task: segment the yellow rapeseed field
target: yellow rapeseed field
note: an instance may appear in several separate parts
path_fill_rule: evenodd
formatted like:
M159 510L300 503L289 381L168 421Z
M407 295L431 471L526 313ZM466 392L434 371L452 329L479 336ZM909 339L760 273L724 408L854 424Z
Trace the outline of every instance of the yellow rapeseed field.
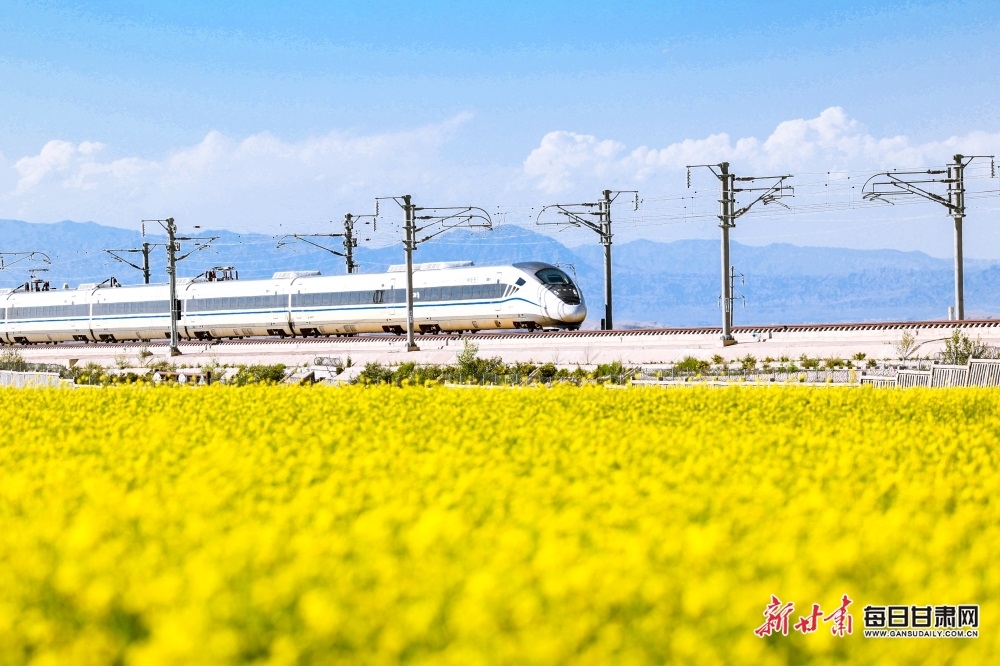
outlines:
M251 387L1 390L5 418L0 453L0 664L412 663L417 664L985 664L1000 660L999 391L974 389L904 390L780 387L610 389L605 387L504 389ZM979 638L874 638L863 637L864 606L979 604ZM831 622L819 619L817 632L757 635L772 595L794 604L790 626L817 604L829 615L848 597L854 632L834 637Z

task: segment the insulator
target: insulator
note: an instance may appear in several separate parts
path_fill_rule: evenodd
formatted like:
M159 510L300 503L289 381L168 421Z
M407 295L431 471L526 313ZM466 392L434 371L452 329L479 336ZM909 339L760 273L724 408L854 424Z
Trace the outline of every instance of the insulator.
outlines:
M687 168L686 173L686 184L688 189L690 189L691 185L691 172L690 168Z
M996 177L995 166L995 158L991 158L991 178L995 178Z

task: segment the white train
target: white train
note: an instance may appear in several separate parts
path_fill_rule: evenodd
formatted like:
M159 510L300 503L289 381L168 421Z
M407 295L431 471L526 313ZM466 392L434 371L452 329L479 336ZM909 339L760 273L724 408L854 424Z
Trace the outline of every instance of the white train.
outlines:
M179 336L183 339L206 339L257 336L313 336L387 332L401 334L406 331L406 277L402 267L391 267L387 273L321 276L318 271L280 272L268 280L237 280L232 268L213 269L194 279L178 279ZM587 313L582 294L569 276L557 267L538 262L482 267L473 266L471 261L414 265L414 330L423 333L501 329L579 328ZM16 289L0 289L0 339L13 345L39 342L145 340L169 338L170 318L169 290L166 284L121 287L113 278L105 283L82 285L75 289L50 289L48 283L36 279Z

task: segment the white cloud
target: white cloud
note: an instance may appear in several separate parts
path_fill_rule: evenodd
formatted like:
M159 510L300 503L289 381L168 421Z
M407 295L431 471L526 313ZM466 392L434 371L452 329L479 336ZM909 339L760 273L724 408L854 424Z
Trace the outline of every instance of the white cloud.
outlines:
M700 194L684 191L684 165L730 161L737 175L796 174L793 208L811 203L806 174L929 166L948 162L954 153L989 155L1000 151L1000 134L983 132L920 143L903 136L877 136L836 106L810 118L779 122L767 136L735 138L726 133L684 139L663 147L629 146L614 138L563 131L548 132L521 163L491 165L485 155L468 153L463 147L476 142L465 114L437 124L378 134L331 132L294 141L266 132L238 138L214 130L195 143L153 157L122 154L112 143L49 141L35 155L0 157L0 217L42 222L69 219L135 227L140 219L174 216L181 225L274 233L321 230L348 211L358 214L372 212L374 196L413 194L420 205L480 205L492 213L499 205L506 221L533 225L539 205L562 201L593 201L601 189L638 189L646 201L631 231L623 219L619 239L640 235L662 239L714 233L715 185L707 174L701 174ZM838 220L805 229L798 218L773 219L765 225L740 225L740 239L751 239L751 233L772 234L760 240L794 241L806 238L835 245L869 232L869 247L897 247L903 237L913 249L932 249L931 234L947 232L943 212L927 206L918 213L928 217L927 227L871 225L864 211L837 209L850 231ZM697 196L680 204L670 198L678 194ZM889 216L887 205L871 215ZM687 222L691 210L703 218ZM843 196L858 197L852 185ZM819 230L831 238L810 236ZM580 234L579 243L593 238Z
M725 132L698 139L686 139L663 148L640 146L629 151L617 141L563 131L548 132L523 163L524 173L535 181L537 188L548 194L593 190L608 186L640 185L661 174L675 172L690 164L732 162L735 169L752 172L839 171L855 169L907 168L946 163L956 151L968 154L996 153L1000 148L1000 133L978 132L937 142L914 144L905 136L875 137L861 123L851 118L839 107L830 107L814 118L783 121L763 140L751 136L734 140Z
M533 150L524 163L525 172L528 176L540 178L540 188L547 192L554 193L568 189L582 170L593 176L604 176L608 170L614 168L618 156L624 148L624 144L608 140L601 141L590 135L582 135L571 132L555 131L544 136L539 147Z
M368 136L337 132L290 142L266 132L239 139L212 130L198 144L180 148L158 159L108 156L110 149L101 143L54 140L45 144L37 155L24 156L9 165L0 160L0 217L14 217L36 221L59 219L93 220L108 224L136 225L140 218L172 215L188 223L231 228L274 228L279 223L319 222L357 207L360 214L373 206L373 197L434 184L454 188L456 168L441 157L442 148L470 116L464 113L445 122L409 130Z

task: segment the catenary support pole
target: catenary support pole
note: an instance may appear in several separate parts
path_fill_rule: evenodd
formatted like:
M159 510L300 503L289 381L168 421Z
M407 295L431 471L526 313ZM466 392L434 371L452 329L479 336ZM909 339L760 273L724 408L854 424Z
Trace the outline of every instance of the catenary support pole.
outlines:
M353 236L353 232L354 216L350 213L345 214L344 229L344 242L343 242L347 273L352 274L357 272L358 267L354 260L353 250L357 246Z
M734 225L733 215L734 195L734 175L729 173L729 162L724 162L719 165L720 173L721 190L719 224L721 231L721 263L722 285L722 323L723 327L721 339L724 346L736 343L731 331L732 323L732 308L733 302L730 279L730 230Z
M402 198L404 202L403 206L405 213L405 246L407 291L406 295L407 315L407 351L419 351L419 347L415 344L414 333L413 290L413 267L412 254L415 247L415 234L414 207L411 202L411 196L405 194Z
M170 342L169 356L181 355L178 345L178 332L177 323L180 315L176 287L176 226L173 218L166 218L166 229L168 237L167 248L167 257L168 263L167 270L169 278Z
M144 284L149 284L151 276L150 265L150 243L144 242L142 247L143 259L143 270Z
M611 247L612 243L611 220L611 190L603 190L603 196L601 214L601 242L604 247L605 297L605 330L613 330L613 306L612 283L612 270Z
M961 321L965 319L964 306L964 269L962 228L965 214L964 161L964 155L956 154L954 158L954 163L948 167L948 191L950 207L954 221L954 238L955 308L956 320Z

